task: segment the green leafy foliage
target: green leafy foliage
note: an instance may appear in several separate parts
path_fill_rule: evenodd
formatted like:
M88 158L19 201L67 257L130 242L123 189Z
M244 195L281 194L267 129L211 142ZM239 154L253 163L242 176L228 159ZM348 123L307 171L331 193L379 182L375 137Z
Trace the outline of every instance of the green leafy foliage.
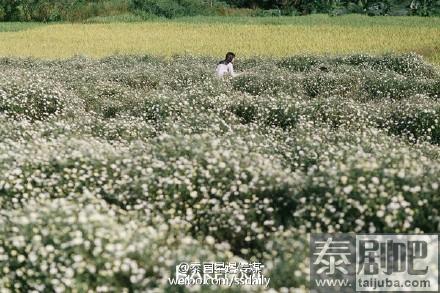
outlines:
M87 19L92 17L105 15L109 16L117 14L123 14L128 12L129 4L129 0L64 0L60 1L50 0L18 0L14 1L6 0L0 0L0 21L40 21L44 22L55 21L78 21Z
M132 9L153 15L169 18L173 18L181 16L207 15L212 13L213 9L207 5L205 1L197 0L144 0L133 0L131 4Z
M97 22L120 21L139 21L154 17L177 18L175 17L202 15L226 15L259 16L271 17L285 15L304 15L318 13L327 13L333 16L354 13L366 14L371 16L388 15L397 15L402 16L407 15L430 16L440 14L440 1L432 0L359 0L278 0L274 1L266 0L230 0L222 1L214 0L210 1L202 0L64 0L60 1L50 0L0 0L0 21L80 21Z

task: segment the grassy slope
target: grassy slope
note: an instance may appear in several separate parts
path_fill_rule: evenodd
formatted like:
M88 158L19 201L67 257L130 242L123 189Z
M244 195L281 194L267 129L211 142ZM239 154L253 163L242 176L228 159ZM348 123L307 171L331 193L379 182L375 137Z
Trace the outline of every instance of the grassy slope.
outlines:
M29 22L30 23L20 22L0 22L0 32L14 32L21 31L33 28L42 25L41 23Z
M0 56L29 56L47 58L65 58L77 54L83 54L95 57L101 57L113 54L144 54L169 55L186 53L206 55L222 56L226 50L234 50L241 56L265 55L280 56L292 55L300 53L337 53L366 52L373 53L414 51L423 55L432 61L440 63L440 18L400 17L370 17L358 15L331 17L324 15L313 15L302 17L257 18L241 17L206 17L184 18L171 21L158 19L145 22L92 24L56 24L38 27L31 30L18 31L8 28L6 33L0 33ZM4 31L4 24L0 24L0 31ZM14 25L18 28L22 25Z
M387 26L397 26L410 27L414 26L421 27L425 27L440 28L440 17L432 17L428 18L424 17L415 17L381 16L373 17L362 15L358 15L354 14L334 17L323 14L315 14L306 16L294 17L226 17L218 16L206 17L202 16L190 17L184 17L173 20L173 22L182 22L195 23L199 22L208 23L224 23L224 22L240 24L262 24L295 25L305 25L312 26L329 24L327 25L337 25L357 27L361 27L378 26L382 25Z

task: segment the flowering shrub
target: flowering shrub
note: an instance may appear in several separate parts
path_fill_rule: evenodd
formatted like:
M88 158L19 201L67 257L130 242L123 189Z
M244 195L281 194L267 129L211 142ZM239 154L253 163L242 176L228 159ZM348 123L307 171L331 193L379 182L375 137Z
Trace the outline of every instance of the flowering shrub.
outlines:
M214 260L237 261L228 249L228 245L213 245L209 238L205 241L198 241L178 231L185 223L173 222L172 226L157 218L148 220L144 215L142 221L95 198L86 191L77 201L64 199L38 202L31 201L21 210L1 211L0 228L0 264L2 269L0 285L3 289L10 289L14 291L46 291L93 290L99 292L109 292L150 291L159 286L168 287L168 278L172 276L176 265L181 262Z
M240 91L249 93L254 95L269 94L287 93L293 95L299 94L303 92L301 85L302 83L302 76L298 75L290 74L287 71L272 65L266 66L258 65L259 68L248 73L240 76L232 80L233 88Z
M167 282L178 262L233 260L258 260L266 265L266 274L272 278L270 287L283 292L291 288L305 288L308 270L306 232L398 232L411 233L436 232L440 227L439 177L440 107L438 99L439 70L414 55L396 56L355 55L335 57L300 56L283 59L246 59L236 64L237 71L246 70L245 74L234 79L219 79L213 76L214 59L179 55L168 61L152 57L111 57L98 61L80 57L64 61L0 60L0 256L0 287L14 291L61 291L136 292L174 290Z
M59 114L63 108L63 99L65 94L62 89L53 84L45 83L41 76L33 79L3 80L2 79L0 87L0 112L4 113L11 116L24 116L31 119L37 120L41 120L53 115Z

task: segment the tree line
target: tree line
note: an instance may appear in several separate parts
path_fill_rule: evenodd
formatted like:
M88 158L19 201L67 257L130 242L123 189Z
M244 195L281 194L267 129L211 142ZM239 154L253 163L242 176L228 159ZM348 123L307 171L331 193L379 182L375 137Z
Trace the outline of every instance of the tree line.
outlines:
M440 12L440 1L436 0L383 0L379 1L375 0L226 0L228 4L238 7L273 9L278 9L282 11L294 13L303 15L315 13L345 14L348 13L362 13L372 15L423 15L421 16L438 15Z
M226 15L234 11L244 11L249 15L304 15L316 13L327 13L333 15L338 15L352 13L358 13L372 15L418 15L423 16L440 15L440 0L313 0L0 0L0 21L79 21L96 16L108 16L124 14L135 14L145 16L157 16L170 18L182 16L203 15Z

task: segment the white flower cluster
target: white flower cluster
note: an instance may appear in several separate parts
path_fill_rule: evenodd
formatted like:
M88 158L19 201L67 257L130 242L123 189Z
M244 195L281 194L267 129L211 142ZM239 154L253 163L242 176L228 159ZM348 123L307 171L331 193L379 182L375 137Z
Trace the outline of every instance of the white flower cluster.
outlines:
M59 85L45 81L44 76L20 77L11 79L9 76L7 77L0 76L0 108L3 113L12 116L21 116L29 119L38 120L44 119L50 116L59 114L63 109L63 103L66 95Z
M182 232L185 228L183 223L175 222L168 224L164 219L125 212L97 198L86 190L81 196L74 199L63 198L43 201L30 200L22 209L1 211L0 226L0 269L0 287L4 289L8 288L13 291L40 292L54 291L59 292L74 291L78 292L92 290L98 292L127 292L132 291L147 292L160 292L169 285L167 280L172 275L175 265L183 261L205 259L219 259L225 261L237 260L229 250L227 245L217 244L212 246L205 241L198 241Z
M169 60L150 57L110 57L99 61L82 58L60 61L0 59L0 288L6 291L146 292L170 290L167 281L179 262L234 260L260 261L265 264L271 290L286 292L306 287L308 267L306 232L437 232L440 228L440 122L440 71L411 54L402 56L377 56L359 55L335 57L300 56L282 59L242 59L235 67L248 73L236 78L221 80L213 76L214 59L179 55Z

